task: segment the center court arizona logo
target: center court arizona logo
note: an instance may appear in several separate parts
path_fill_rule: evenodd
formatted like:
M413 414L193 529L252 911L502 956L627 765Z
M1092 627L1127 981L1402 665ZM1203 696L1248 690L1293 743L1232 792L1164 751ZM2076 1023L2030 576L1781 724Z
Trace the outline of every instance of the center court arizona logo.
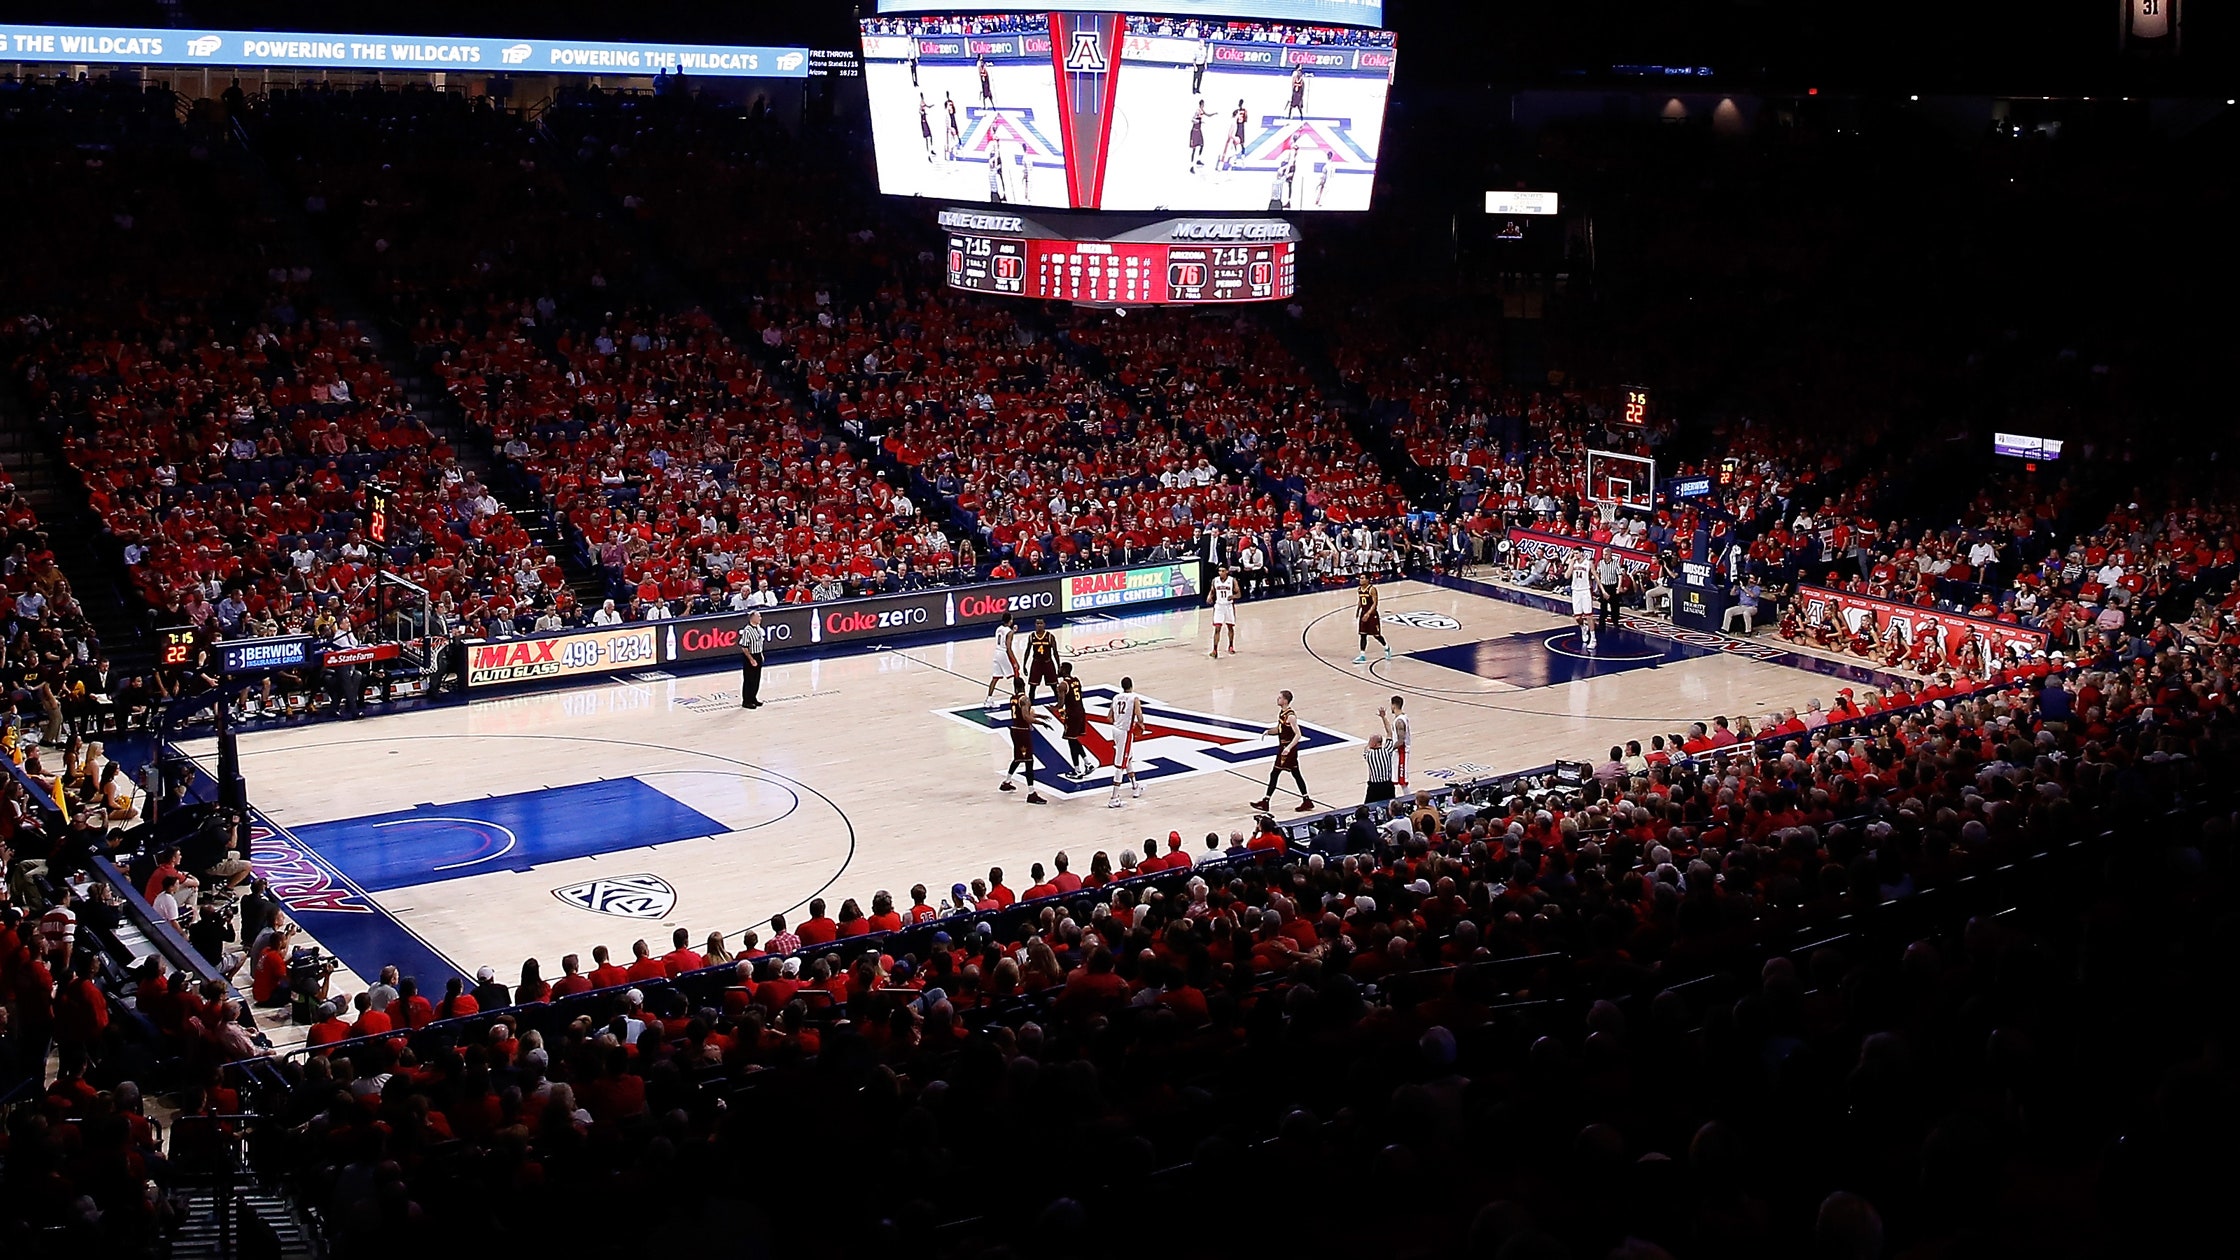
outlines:
M955 150L947 160L960 165L983 166L991 147L998 149L1013 161L1044 168L1064 169L1065 161L1062 150L1041 132L1033 107L972 106L967 108L964 127Z
M1352 134L1353 119L1342 117L1289 117L1262 115L1259 132L1244 147L1242 153L1231 159L1230 170L1273 172L1278 169L1286 152L1296 151L1301 171L1311 171L1322 165L1339 174L1372 173L1377 163Z
M1145 695L1145 728L1136 745L1137 778L1143 784L1239 769L1258 779L1275 754L1275 740L1264 733L1274 719L1251 720L1173 707ZM1067 746L1055 718L1035 731L1038 788L1065 797L1109 790L1113 746L1110 711L1116 687L1097 687L1084 690L1089 730L1083 744L1102 768L1091 778L1077 784L1060 777L1069 770ZM977 704L934 710L946 719L996 734L1008 734L1008 712L986 710ZM1301 753L1358 745L1361 741L1340 731L1302 721Z

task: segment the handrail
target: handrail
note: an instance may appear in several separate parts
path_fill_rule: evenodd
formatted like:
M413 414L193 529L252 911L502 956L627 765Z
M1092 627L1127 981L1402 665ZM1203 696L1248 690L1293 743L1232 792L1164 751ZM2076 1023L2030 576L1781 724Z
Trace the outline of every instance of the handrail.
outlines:
M34 806L45 813L59 818L66 807L60 797L64 790L59 775L53 789L30 777L12 755L0 754L0 764L4 764L7 771L27 793Z
M199 954L176 925L157 916L152 906L121 869L104 856L96 855L91 860L91 867L119 893L128 914L135 920L136 926L155 943L177 970L191 972L201 981L216 981L226 984L231 996L240 997L228 979Z

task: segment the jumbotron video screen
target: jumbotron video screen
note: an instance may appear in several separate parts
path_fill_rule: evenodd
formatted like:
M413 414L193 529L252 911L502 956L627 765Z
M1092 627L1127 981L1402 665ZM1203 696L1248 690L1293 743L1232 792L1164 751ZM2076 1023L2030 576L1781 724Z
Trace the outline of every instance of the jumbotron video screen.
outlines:
M1392 32L1366 27L1297 24L1218 16L1153 16L1118 12L926 13L923 5L897 0L861 23L866 77L881 189L890 194L1067 209L1175 212L1364 210L1371 200L1387 96L1397 58ZM1317 0L1232 0L1223 8L1264 12L1380 11Z

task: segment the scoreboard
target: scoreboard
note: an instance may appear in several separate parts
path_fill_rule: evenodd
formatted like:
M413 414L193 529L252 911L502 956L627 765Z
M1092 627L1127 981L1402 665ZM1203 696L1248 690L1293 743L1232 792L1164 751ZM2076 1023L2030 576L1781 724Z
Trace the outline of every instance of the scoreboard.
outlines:
M951 287L984 293L1102 305L1224 303L1284 300L1296 292L1296 243L1294 230L1282 220L1172 220L1098 239L1019 218L960 211L942 215L948 233L947 280Z
M1021 240L953 233L949 237L947 259L947 279L951 287L986 293L1017 295L1025 293L1026 261L1026 242Z

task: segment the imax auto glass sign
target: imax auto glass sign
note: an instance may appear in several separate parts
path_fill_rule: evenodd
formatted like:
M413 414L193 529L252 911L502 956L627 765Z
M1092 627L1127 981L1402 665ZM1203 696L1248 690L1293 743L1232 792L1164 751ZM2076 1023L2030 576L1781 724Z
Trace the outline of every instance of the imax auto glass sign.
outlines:
M1149 5L1069 3L1062 7L1069 12L1106 12L1147 13L1188 18L1240 19L1367 26L1382 26L1384 0L1159 0ZM877 11L881 14L939 14L1016 12L1021 11L1048 12L1050 4L993 2L959 4L956 0L878 0Z
M658 662L655 624L638 623L622 627L605 627L545 637L467 643L467 682L470 687L534 681L652 667Z
M795 48L360 34L0 25L6 60L90 64L149 64L378 70L479 71L529 73L651 75L668 72L715 77L807 78L808 50Z

